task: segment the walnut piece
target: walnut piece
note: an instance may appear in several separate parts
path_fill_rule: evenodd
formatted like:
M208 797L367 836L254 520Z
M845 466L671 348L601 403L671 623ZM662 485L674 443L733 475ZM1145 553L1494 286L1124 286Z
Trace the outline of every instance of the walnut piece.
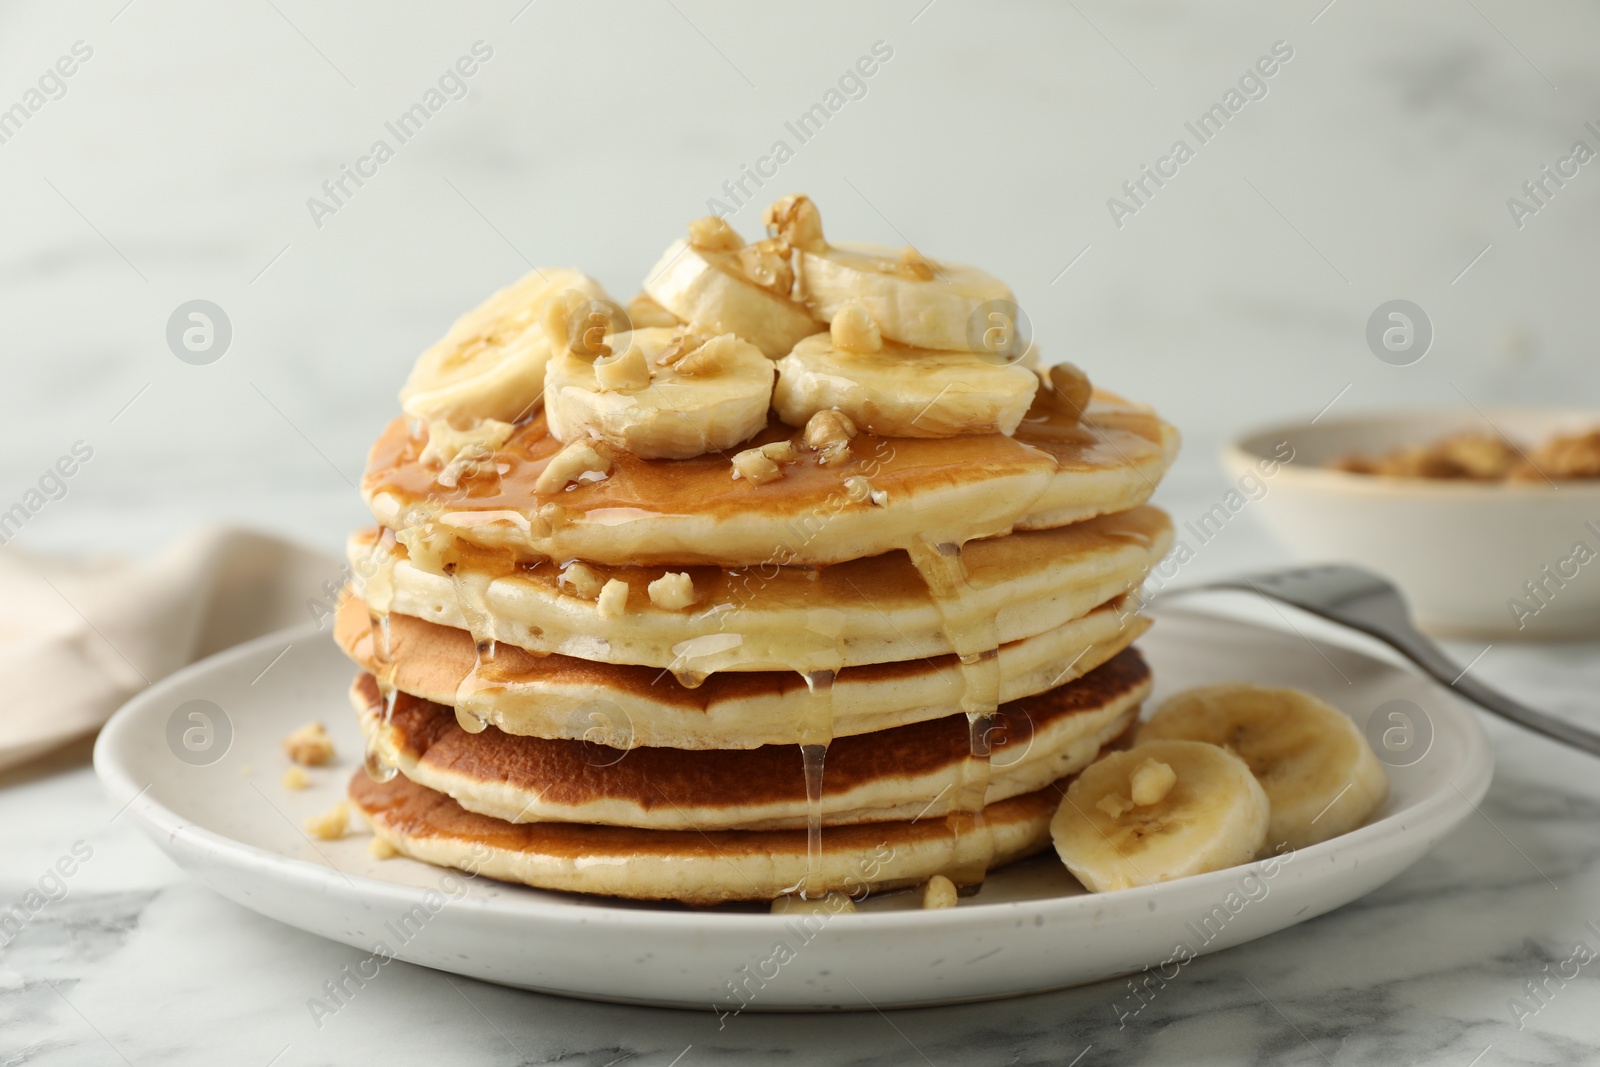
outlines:
M282 741L285 752L294 763L306 766L320 766L329 763L335 754L333 743L321 722L309 722L287 735Z
M874 353L882 350L883 344L880 328L866 307L856 300L850 300L843 304L835 314L830 325L830 336L833 346L838 350L856 353Z
M1049 368L1048 377L1051 388L1049 399L1054 409L1076 421L1080 420L1090 401L1092 393L1092 386L1086 374L1073 363L1060 363Z
M733 471L731 476L736 480L742 478L754 484L759 485L782 478L781 468L759 448L752 448L736 453L732 458Z
M672 363L673 369L679 373L690 376L707 377L726 371L735 357L739 340L733 333L727 333L710 338L692 349L688 349Z
M311 779L302 766L293 763L284 773L282 780L282 786L286 789L297 791L307 789L311 784Z
M609 473L611 466L610 458L602 455L589 441L577 440L568 443L549 460L535 482L535 490L540 493L553 493L578 480L585 474L592 473L602 475Z
M688 224L689 240L690 245L699 250L711 252L734 252L745 246L745 242L723 218L712 215L695 218Z
M1526 465L1513 472L1517 480L1541 480L1541 475L1554 480L1600 478L1600 427L1584 433L1555 436L1534 451L1529 458L1535 470L1526 470Z
M597 599L603 587L601 576L595 571L583 563L574 561L568 564L560 571L557 581L558 587L578 597L589 600Z
M435 480L439 484L448 488L456 488L462 480L495 468L494 459L496 451L504 446L515 429L512 423L486 419L460 430L447 420L433 420L428 423L428 441L419 458L424 466L437 462L441 468Z
M830 409L815 412L808 421L804 430L803 439L806 446L820 453L819 458L824 465L837 465L850 457L850 440L858 433L854 422L841 411Z
M1134 804L1141 806L1149 806L1157 803L1166 797L1176 783L1176 773L1169 764L1152 759L1146 759L1133 771L1130 777L1131 798Z
M763 219L769 234L784 241L789 247L814 252L824 251L827 247L818 210L810 198L801 193L784 197L776 201L766 209Z
M369 840L368 851L370 855L377 859L383 860L392 858L400 854L398 849L387 839L376 835Z
M619 617L626 612L626 604L630 589L629 583L617 579L611 579L604 584L597 596L597 607L599 615L603 618L612 618Z
M923 909L937 909L952 908L957 905L958 895L956 887L950 879L943 875L934 875L925 886L923 898Z
M668 572L648 584L647 589L652 604L666 610L680 610L688 607L694 603L696 596L691 576L684 572Z
M780 295L788 296L793 288L794 274L788 258L788 247L780 241L770 238L739 249L738 256L743 271L752 281L763 288Z
M312 837L323 840L333 840L343 837L348 829L350 814L347 802L341 801L325 811L307 818L304 823L305 832Z

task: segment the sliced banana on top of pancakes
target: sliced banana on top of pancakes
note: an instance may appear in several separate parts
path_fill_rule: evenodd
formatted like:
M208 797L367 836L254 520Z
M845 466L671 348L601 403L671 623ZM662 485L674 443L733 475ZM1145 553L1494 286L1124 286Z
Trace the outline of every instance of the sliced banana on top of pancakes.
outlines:
M646 294L675 317L711 334L734 333L774 359L786 354L802 338L826 328L805 307L791 298L793 275L787 247L775 240L748 244L723 220L709 215L691 222L689 239L679 239L669 247L647 277L644 288Z
M593 439L644 458L682 459L732 448L767 426L774 374L773 364L756 346L729 333L705 338L684 327L650 327L607 336L603 351L589 356L567 349L550 362L546 392L547 417L551 435L564 442Z
M1011 339L1003 345L985 343L984 332L991 326L983 307L999 300L1014 305L1013 292L1003 281L974 266L928 259L913 248L896 249L864 243L830 243L823 235L819 213L807 196L789 196L774 203L765 214L769 231L794 249L795 296L819 318L830 323L846 304L858 302L875 321L885 339L913 348L947 351L984 351L1005 355Z
M544 324L545 311L552 298L572 293L588 299L605 299L605 292L597 281L573 269L536 269L458 318L443 337L420 356L399 395L404 412L420 420L466 424L482 420L515 422L537 411L544 392L545 371L554 351Z

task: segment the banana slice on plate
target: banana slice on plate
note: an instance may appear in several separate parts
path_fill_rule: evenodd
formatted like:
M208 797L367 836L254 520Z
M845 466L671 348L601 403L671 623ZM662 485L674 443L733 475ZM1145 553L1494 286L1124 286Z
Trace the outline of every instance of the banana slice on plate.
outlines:
M645 293L672 315L710 334L734 333L774 359L788 352L802 338L826 328L805 307L790 298L793 276L787 245L775 240L748 245L722 220L709 216L690 223L690 238L674 241L651 271L644 284Z
M643 458L682 459L733 447L766 427L774 377L773 363L754 345L727 333L708 338L683 328L655 327L608 335L599 357L591 359L567 349L555 357L548 368L545 399L549 430L559 440L597 439Z
M400 393L401 406L409 414L423 420L469 423L483 418L512 423L536 411L544 390L544 376L553 350L542 324L542 312L552 296L574 292L589 300L606 297L600 283L578 271L564 269L534 270L457 319L445 336L420 355Z
M1139 730L1139 742L1162 739L1186 739L1226 746L1249 766L1270 798L1272 810L1269 846L1300 849L1356 829L1382 804L1388 793L1387 775L1362 733L1348 717L1311 694L1289 688L1275 689L1246 684L1226 684L1185 690L1169 698Z
M1017 312L1012 291L1003 281L974 266L927 259L913 248L896 249L861 243L830 243L823 237L819 213L807 196L789 196L772 204L765 216L769 231L795 249L795 296L822 320L831 322L839 309L852 300L862 304L878 324L884 338L914 348L980 352L1013 360L1024 355L1027 345L1016 326Z
M1012 434L1026 413L1039 385L1038 375L1020 365L996 363L977 353L913 349L886 343L873 352L842 349L829 333L805 338L777 364L779 376L773 399L778 416L787 424L801 428L818 411L836 409L848 416L860 430L891 437L943 438L967 434ZM850 314L848 310L834 321L836 326Z
M1156 883L1235 866L1251 861L1267 842L1270 807L1267 796L1243 760L1217 746L1195 741L1172 740L1147 742L1104 756L1081 772L1069 786L1050 827L1056 850L1070 872L1090 891L1102 892Z

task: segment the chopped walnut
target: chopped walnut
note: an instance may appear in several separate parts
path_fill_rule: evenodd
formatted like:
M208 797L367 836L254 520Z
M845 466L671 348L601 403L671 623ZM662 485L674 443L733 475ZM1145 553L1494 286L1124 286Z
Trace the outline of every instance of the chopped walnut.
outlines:
M282 786L286 789L297 791L307 789L311 784L311 779L302 766L295 764L287 768L282 778Z
M626 604L630 589L629 583L617 579L611 579L604 584L597 596L597 606L599 615L603 618L612 618L619 617L626 612Z
M732 458L733 471L731 476L736 480L742 478L758 485L773 481L782 477L781 467L757 447L736 453Z
M859 301L851 300L843 304L835 314L830 325L830 337L834 347L842 351L861 353L872 353L881 351L883 344L880 328L868 310Z
M646 388L651 382L650 370L642 349L636 344L630 343L625 352L596 360L594 367L597 384L602 391L631 392Z
M741 248L738 254L740 263L746 275L760 287L787 297L793 288L794 274L788 258L788 247L781 242L770 238Z
M724 372L729 368L736 353L739 340L733 333L727 333L710 338L697 346L687 350L672 363L673 369L681 374L704 377Z
M599 596L604 584L599 574L583 563L574 561L568 564L560 571L557 581L558 587L584 599L595 600Z
M549 460L535 482L535 490L540 493L552 493L560 490L572 482L579 481L584 474L593 473L604 475L611 470L611 461L586 440L575 440L568 443Z
M533 521L530 526L537 536L548 537L556 530L566 525L568 521L567 510L558 504L548 503L539 506L533 517Z
M685 329L670 339L654 357L653 361L656 365L672 366L689 354L705 344L706 338L689 329Z
M922 906L926 909L939 909L952 908L957 905L958 895L956 887L950 879L943 875L934 875L925 886Z
M350 814L347 802L341 801L325 811L307 818L304 823L305 832L310 836L323 840L333 840L343 837L348 829Z
M447 420L433 420L428 423L428 441L420 456L420 462L425 465L437 462L441 468L435 480L439 484L448 488L456 488L462 479L495 468L494 455L504 445L515 429L512 423L484 419L465 429L458 429Z
M1600 478L1600 427L1585 433L1554 436L1529 456L1533 469L1528 469L1526 464L1512 473L1519 480L1542 480L1542 476L1554 480Z
M626 310L634 328L671 327L679 325L679 320L667 309L656 301L646 293L640 292L628 302Z
M333 742L320 722L310 722L297 729L285 737L282 742L285 752L294 763L306 766L320 766L328 763L335 755Z
M820 214L810 198L802 194L785 196L771 204L764 213L764 222L770 235L786 242L790 247L813 252L822 252L827 246L823 234Z
M1092 386L1086 374L1073 363L1061 363L1048 368L1048 378L1051 388L1049 399L1055 409L1076 421L1081 418L1089 403L1092 393Z
M850 457L850 442L857 432L854 422L841 411L831 409L815 412L808 421L804 430L803 439L806 446L820 453L820 461L826 465L835 465Z
M387 839L376 835L369 840L368 851L370 855L379 860L384 860L392 858L400 854L398 849Z
M695 600L695 592L691 576L684 572L668 572L648 584L647 589L652 604L666 610L680 610L693 604Z
M913 247L908 245L901 252L896 272L905 277L923 281L933 280L936 272L934 264Z
M1153 759L1145 759L1130 775L1131 800L1138 806L1149 806L1157 803L1166 797L1176 783L1176 773L1169 764Z
M1132 810L1135 806L1132 801L1117 794L1113 793L1101 797L1094 806L1111 818L1116 819L1126 812Z
M691 246L702 251L719 252L734 252L745 246L745 242L724 219L711 215L695 218L688 224L689 242Z
M1393 477L1495 481L1512 476L1519 459L1513 445L1498 436L1478 434L1458 434L1427 444L1405 446L1377 456L1351 454L1339 457L1329 464L1333 468L1351 473L1374 474Z
M800 455L791 440L782 440L759 446L759 450L769 459L776 463L794 462Z

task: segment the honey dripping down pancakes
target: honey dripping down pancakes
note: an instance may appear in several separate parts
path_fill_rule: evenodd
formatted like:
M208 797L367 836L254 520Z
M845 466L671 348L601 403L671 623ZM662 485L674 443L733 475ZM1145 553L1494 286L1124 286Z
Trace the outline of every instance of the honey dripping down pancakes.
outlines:
M543 888L702 905L733 901L796 903L921 885L938 874L974 889L991 869L1050 848L1050 823L1070 779L1131 730L1152 680L1133 643L1149 623L1133 611L1139 584L1172 543L1171 522L1147 501L1177 452L1177 432L1145 407L1097 389L1071 364L1046 367L1019 333L1011 289L986 271L904 250L828 242L812 201L794 195L767 209L767 237L749 244L719 218L695 219L624 308L576 270L536 270L460 318L417 362L401 394L403 411L374 444L361 490L377 524L347 542L354 577L339 608L334 636L360 670L350 693L369 751L348 792L377 835L407 856Z

